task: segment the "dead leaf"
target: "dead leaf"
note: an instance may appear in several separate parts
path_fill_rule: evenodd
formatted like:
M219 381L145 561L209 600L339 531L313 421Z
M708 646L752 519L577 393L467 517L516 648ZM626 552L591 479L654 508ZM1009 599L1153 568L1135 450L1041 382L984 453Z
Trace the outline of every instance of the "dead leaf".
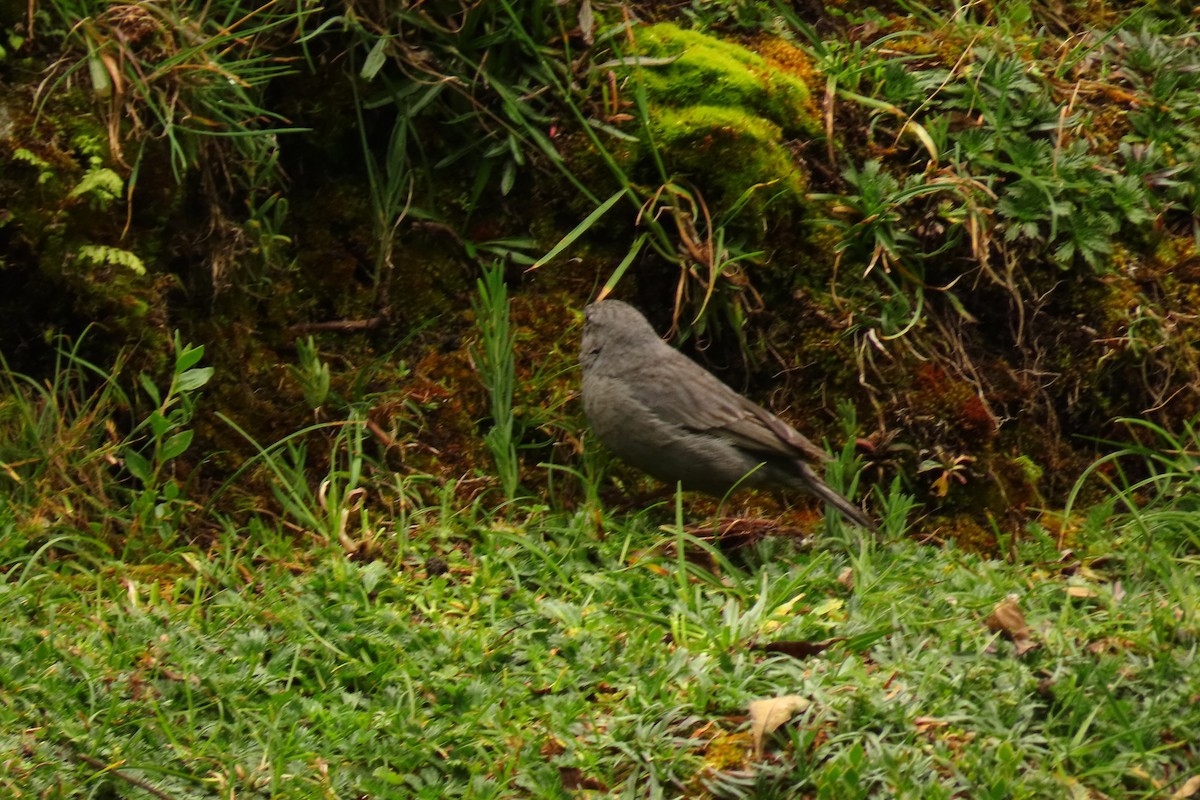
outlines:
M927 716L919 716L914 719L914 724L919 732L924 732L932 729L941 728L949 727L949 721Z
M582 770L577 767L560 767L559 772L563 788L569 791L578 791L583 790L607 792L609 787L597 779L585 777Z
M1014 594L997 604L985 621L990 630L1001 632L1014 642L1016 654L1019 656L1037 647L1037 643L1032 640L1032 631L1026 623L1023 613Z
M837 581L847 589L853 591L854 587L854 574L852 568L846 567L841 571L837 577Z
M1120 637L1103 637L1088 644L1085 649L1090 653L1094 654L1111 653L1116 653L1134 649L1136 645L1133 641Z
M1184 800L1187 798L1191 798L1200 792L1200 773L1191 777L1177 790L1171 796L1172 800Z
M580 31L585 43L590 46L594 41L594 32L595 20L590 0L583 0L579 7L578 16L578 20Z
M1093 598L1098 596L1098 593L1090 587L1077 585L1066 587L1066 592L1068 596L1078 598Z
M1136 766L1128 769L1129 775L1152 785L1157 790L1162 788L1162 782L1157 780L1144 769Z
M1020 636L1028 636L1030 631L1018 602L1014 596L1010 596L997 604L985 621L990 630L1006 633L1013 638Z
M783 654L798 659L805 659L819 654L835 643L845 641L846 637L834 637L820 642L800 641L778 641L765 644L760 648L766 652Z
M1112 586L1112 598L1114 603L1120 604L1126 595L1122 582L1120 580L1116 580Z
M795 713L805 710L810 704L810 700L798 695L788 695L753 701L749 704L749 712L751 720L751 729L755 758L762 758L764 749L764 738L789 720Z

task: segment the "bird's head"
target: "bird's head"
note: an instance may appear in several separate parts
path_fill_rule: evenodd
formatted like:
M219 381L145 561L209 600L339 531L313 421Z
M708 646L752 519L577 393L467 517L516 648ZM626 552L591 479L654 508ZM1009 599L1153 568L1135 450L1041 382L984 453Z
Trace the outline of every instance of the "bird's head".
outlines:
M641 350L652 350L666 346L643 315L631 305L618 300L606 300L586 306L580 360L586 370L601 359L608 361L617 359L621 361Z

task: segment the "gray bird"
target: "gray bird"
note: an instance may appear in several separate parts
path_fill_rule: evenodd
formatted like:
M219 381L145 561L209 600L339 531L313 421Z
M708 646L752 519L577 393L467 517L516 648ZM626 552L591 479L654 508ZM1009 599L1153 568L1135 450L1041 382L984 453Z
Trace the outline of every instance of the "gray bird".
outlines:
M623 301L606 300L587 306L580 358L585 413L593 431L608 448L627 463L664 482L723 498L732 488L780 488L809 492L826 502L851 521L874 532L876 526L863 511L826 484L809 465L831 459L829 455L776 416L738 394L705 369L664 342L641 313Z

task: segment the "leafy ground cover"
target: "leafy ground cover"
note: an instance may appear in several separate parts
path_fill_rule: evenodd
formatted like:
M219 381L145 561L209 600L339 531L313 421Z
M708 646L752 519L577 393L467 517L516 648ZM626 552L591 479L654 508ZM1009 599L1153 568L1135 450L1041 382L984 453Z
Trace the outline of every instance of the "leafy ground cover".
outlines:
M0 591L1 786L11 797L563 797L571 795L641 797L1190 797L1197 791L1200 727L1199 601L1195 523L1131 522L1094 512L1074 550L1063 553L1045 531L1017 545L1018 564L902 539L875 545L836 529L807 542L770 537L725 559L678 531L669 508L613 517L592 509L574 514L519 506L503 514L477 506L415 509L402 528L384 525L379 559L351 561L340 547L303 542L267 519L223 530L207 549L184 547L139 564L121 561L84 537L60 537L34 553L15 555L16 527L10 511L2 521L7 575ZM762 700L791 703L772 731L756 733L750 704Z
M90 396L75 396L77 358L67 352L62 375L47 388L15 383L6 406L6 466L19 481L0 514L0 739L0 786L12 797L562 797L577 794L638 797L1190 797L1199 789L1200 671L1198 667L1200 532L1194 508L1196 440L1141 424L1159 446L1117 451L1092 469L1111 498L1052 531L1033 524L995 558L909 535L910 499L897 490L885 499L884 539L863 538L834 517L805 539L785 525L742 517L722 537L688 523L683 501L615 512L599 500L598 470L565 475L581 484L581 503L548 503L520 494L497 507L435 477L396 473L363 452L363 418L338 426L324 479L313 489L303 449L285 441L260 452L280 512L230 515L192 503L169 469L210 373L199 349L181 345L175 375L154 414L123 441L111 438L122 395L115 377ZM53 520L88 498L105 502L80 509L74 527ZM136 481L114 480L113 465L133 463ZM829 469L831 481L845 475L851 449Z

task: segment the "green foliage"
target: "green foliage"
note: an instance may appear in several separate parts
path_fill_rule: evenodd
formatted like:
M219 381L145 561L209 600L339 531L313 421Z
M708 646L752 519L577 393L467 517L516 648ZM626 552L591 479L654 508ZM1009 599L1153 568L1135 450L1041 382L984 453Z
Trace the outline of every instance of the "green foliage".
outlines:
M791 31L786 20L777 7L777 3L763 0L691 0L690 4L680 9L682 15L701 28L723 28L731 26L752 34L761 34L765 32L778 35L790 35Z
M292 244L292 239L283 233L290 206L286 197L279 193L272 193L258 202L252 199L248 201L248 216L244 228L253 241L252 252L259 256L264 264L275 264L284 262L286 249Z
M18 147L13 151L12 156L13 160L31 165L39 170L38 181L39 184L44 184L53 179L54 172L49 163L35 154L22 147Z
M145 265L135 253L115 247L98 245L81 245L77 251L76 256L79 260L94 266L116 265L125 267L138 275L145 275L146 271Z
M124 188L124 183L120 176L110 169L100 166L100 160L96 159L80 181L70 192L70 197L88 197L97 208L103 209L108 207L113 201L121 199Z
M921 199L929 195L947 191L947 186L935 181L929 182L921 175L908 175L903 185L892 175L883 171L880 161L868 161L860 170L850 166L842 176L853 191L843 196L813 195L817 200L836 200L844 204L837 209L840 214L820 221L839 231L839 241L835 247L840 259L848 256L853 264L866 263L865 274L879 266L887 273L900 266L913 267L925 254L920 252L921 242L908 229L905 218L905 205Z
M124 441L118 456L127 471L140 482L140 490L135 490L130 503L130 511L133 515L130 535L126 543L126 552L136 552L142 547L169 546L177 534L183 518L195 505L186 497L185 484L175 472L174 464L191 446L195 433L190 426L195 415L198 392L212 379L214 368L197 366L204 355L205 347L184 344L177 332L174 338L175 359L170 381L165 390L160 389L151 377L141 374L138 379L141 388L154 407L131 431Z
M498 188L502 196L510 193L520 171L528 166L528 153L538 153L556 164L562 160L545 131L551 123L552 99L542 89L558 81L561 75L545 71L573 57L564 33L572 23L570 5L542 0L514 4L503 0L493 3L450 3L438 8L380 7L366 10L368 26L344 19L362 61L358 71L363 93L360 108L390 107L395 115L387 155L387 175L399 176L401 165L421 164L428 180L441 169L467 164L475 177L467 205L472 210L487 188ZM434 162L408 130L428 120L440 125L445 147ZM408 179L393 177L386 194L409 193ZM420 51L398 44L415 37L423 43Z
M1114 542L1098 515L1068 561L1047 560L1045 532L1032 528L1013 565L902 539L886 546L822 543L806 550L771 537L729 559L717 547L652 514L604 520L605 537L587 535L584 516L525 507L519 528L470 506L437 498L411 503L401 529L373 526L381 557L356 561L334 542L297 541L279 520L258 516L238 525L221 518L206 550L167 549L151 569L127 560L20 552L11 511L0 509L0 546L5 568L0 604L7 623L0 632L0 738L11 755L0 767L2 789L66 798L96 787L117 797L142 796L142 785L164 794L389 796L446 797L562 796L585 781L596 792L673 796L708 791L731 797L872 797L1044 797L1083 791L1125 798L1177 790L1192 772L1200 715L1188 700L1197 690L1195 565L1133 529ZM765 757L753 760L746 710L752 700L799 693L809 707L765 739ZM1015 594L1038 646L1023 655L983 622L993 607ZM802 657L762 649L779 642L812 648Z
M176 467L194 441L192 422L200 391L213 376L213 368L198 366L205 348L184 344L177 333L174 339L175 358L171 378L164 390L151 375L140 374L136 382L142 396L123 386L122 357L110 371L103 370L81 357L79 344L60 343L59 356L51 379L44 385L27 376L12 373L2 361L6 390L0 398L0 429L7 446L0 450L0 467L12 483L12 497L30 509L34 529L43 532L80 525L94 533L113 538L117 528L126 555L140 555L171 544L193 503L185 495L186 480L181 479ZM125 430L118 433L117 420Z
M874 271L882 297L868 302L870 325L887 338L914 331L930 308L931 283L945 291L973 268L1022 305L1040 264L1073 274L1082 268L1104 277L1118 271L1119 244L1141 249L1179 216L1198 234L1195 171L1195 118L1200 112L1195 49L1168 18L1133 12L1112 30L1082 30L1067 59L1056 64L1045 61L1029 39L1033 6L961 10L945 19L926 5L909 4L913 13L938 32L925 34L895 25L869 42L820 41L800 20L789 18L805 37L833 92L872 115L864 133L868 150L894 149L893 156L846 168L843 193L818 195L834 205L825 222L839 232L838 259ZM1126 117L1111 113L1103 100L1083 101L1077 93L1094 78L1097 93L1110 92L1117 101L1131 103ZM960 295L946 295L950 307L970 320ZM906 134L913 134L921 149L898 147ZM1119 76L1124 89L1102 83L1104 75ZM1078 83L1072 95L1062 84L1068 74ZM935 49L956 46L952 60Z
M510 330L510 303L504 278L504 264L496 262L485 270L483 278L477 280L477 296L472 303L482 345L475 356L476 365L491 402L491 427L485 436L485 441L493 456L502 490L510 501L517 496L520 478L515 435L515 419L512 406L515 387L515 337Z
M330 395L331 379L329 365L322 361L313 337L309 336L305 339L297 339L296 344L298 366L289 366L289 371L300 384L307 406L315 410L320 408Z
M208 159L222 159L227 143L240 162L232 173L240 176L275 169L276 135L290 131L281 115L266 107L263 95L269 82L294 70L288 59L274 58L272 48L303 35L307 18L316 11L313 5L280 7L237 1L212 5L116 6L97 0L56 0L46 4L46 12L56 24L51 35L62 36L76 53L76 60L56 63L50 92L67 88L74 74L86 68L96 97L116 99L109 125L128 134L161 136L167 143L176 180Z
M1200 463L1195 454L1200 451L1200 425L1195 421L1185 423L1178 435L1145 419L1123 419L1135 444L1119 447L1094 462L1076 482L1067 504L1067 513L1074 509L1084 491L1099 481L1109 499L1091 512L1087 524L1141 540L1164 552L1189 558L1200 550L1200 520L1198 516L1197 491L1200 487Z
M36 542L44 533L56 533L59 526L73 532L88 524L102 531L114 488L106 466L116 462L122 449L120 441L105 428L127 402L127 396L116 380L123 366L120 357L109 373L99 369L82 357L79 342L71 343L61 340L50 376L45 382L12 371L0 355L4 383L0 401L0 474L5 483L4 492L12 505L29 507L30 539ZM76 513L87 521L76 523Z
M86 198L92 208L99 210L107 210L115 201L123 199L125 191L125 182L116 172L104 165L104 153L100 144L94 137L77 136L74 141L75 149L87 158L88 165L84 174L67 195L71 198Z
M581 791L632 796L947 797L1159 796L1183 790L1196 765L1197 714L1196 431L1134 422L1134 441L1092 467L1108 496L1053 534L1034 523L1011 533L1008 562L916 542L908 525L916 502L898 476L877 492L885 543L841 537L839 522L808 547L774 535L743 549L689 532L683 506L611 518L583 464L586 505L520 501L516 442L535 426L572 424L562 409L514 409L517 354L501 264L492 263L476 286L477 366L490 395L488 444L507 502L503 515L483 509L478 480L415 475L405 447L375 432L381 411L363 377L341 399L314 340L299 341L293 374L310 407L345 411L342 421L308 427L258 451L218 491L270 487L230 519L191 476L210 454L197 452L199 396L215 375L177 334L169 373L128 380L121 363L99 369L66 344L46 381L5 371L0 406L0 702L0 791L34 796L560 796ZM1197 73L1192 33L1132 24L1074 38L1048 58L1015 40L1041 34L1043 4L967 4L944 20L934 8L901 0L910 24L933 20L953 55L919 52L914 31L871 37L894 20L852 4L829 4L831 17L862 16L854 38L811 48L825 69L831 118L833 141L821 206L857 303L834 320L833 303L810 303L831 337L874 327L866 351L922 329L934 296L960 316L970 270L1017 296L1067 279L1120 288L1114 254L1183 223L1197 225ZM810 180L795 159L818 132L794 81L779 78L748 50L685 31L592 70L574 47L594 32L578 4L500 2L364 6L326 23L355 42L351 66L369 185L378 287L386 286L403 220L439 220L437 180L457 174L461 219L494 222L494 198L523 197L536 164L570 170L549 130L575 120L609 172L577 190L590 212L563 245L610 236L618 207L643 219L610 285L651 251L680 271L683 328L702 310L738 330L755 287L742 267L789 254L757 235ZM269 51L274 29L253 27L309 6L129 9L57 3L97 94L117 97L112 63L132 97L179 117L130 117L163 135L184 172L205 160L201 118L246 144L243 181L260 188L278 165L260 113L265 83L236 83L215 117L204 106L220 85ZM1131 289L1119 302L1137 306L1110 361L1143 358L1191 335L1184 316L1155 315ZM75 142L86 163L62 192L79 212L112 211L127 189L114 165ZM767 757L752 761L745 712L751 699L801 693L810 706L767 740ZM285 250L286 197L252 193L251 248ZM712 25L786 19L790 5L736 1L692 5L696 20ZM1117 124L1063 94L1100 78L1136 94ZM1016 594L1039 647L1024 654L984 622L998 603ZM73 241L67 255L126 277L145 268L133 251ZM827 472L830 483L852 493L860 472L854 415L843 406L845 446ZM531 240L502 232L458 239L469 259L528 255ZM983 360L939 316L929 326L965 374ZM22 149L13 158L37 169L43 186L74 172ZM194 39L153 27L131 40L133 15L159 13ZM598 99L610 69L623 78L607 112ZM949 474L965 461L920 456L913 463ZM913 411L948 429L958 423L940 407ZM1084 325L1070 309L1052 347ZM1038 479L1034 455L1006 462ZM908 411L879 404L880 428ZM1002 387L1027 407L1027 383ZM1035 360L1020 376L1047 375Z

